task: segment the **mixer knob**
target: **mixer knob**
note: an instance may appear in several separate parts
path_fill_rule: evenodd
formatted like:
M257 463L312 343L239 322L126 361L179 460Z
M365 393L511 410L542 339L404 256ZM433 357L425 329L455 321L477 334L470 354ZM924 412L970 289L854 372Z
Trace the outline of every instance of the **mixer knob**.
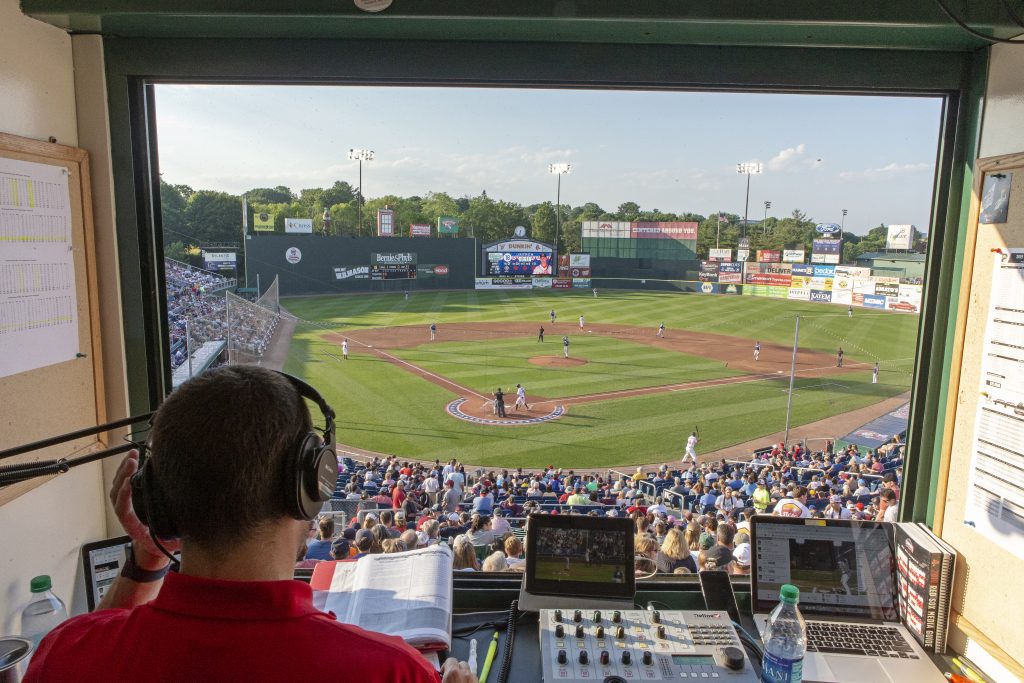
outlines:
M614 623L620 623L622 618L621 613L621 612L617 610L613 612L613 616L612 619Z
M573 621L578 623L582 621L582 611L578 609L574 611L573 620Z
M600 611L599 610L595 610L593 614L593 615L592 621L596 624L597 624L601 623L602 619L602 615Z
M584 638L584 628L582 624L576 626L575 632L575 636L578 640Z
M562 621L562 612L559 608L554 611L554 619L557 623Z
M653 654L649 651L644 651L642 655L642 661L645 666L650 666L653 661Z
M631 664L631 656L630 651L626 650L627 651L623 651L621 659L623 665L627 665Z
M656 624L660 623L661 621L661 615L659 611L656 610L652 612L652 622Z
M578 657L579 663L584 665L588 664L589 659L587 650L581 650Z
M616 638L621 639L625 638L625 631L624 627L620 625L620 626L617 627L616 632Z
M602 626L598 626L595 634L597 639L603 639L605 634L604 633L604 627Z
M665 629L664 625L659 625L656 630L657 637L660 639L664 639L665 637Z
M599 660L602 665L608 665L610 661L610 655L607 650L603 650L600 654Z
M558 650L557 660L558 664L563 665L567 664L567 655L565 650Z
M564 626L561 624L557 624L555 629L555 633L556 637L560 639L564 637Z

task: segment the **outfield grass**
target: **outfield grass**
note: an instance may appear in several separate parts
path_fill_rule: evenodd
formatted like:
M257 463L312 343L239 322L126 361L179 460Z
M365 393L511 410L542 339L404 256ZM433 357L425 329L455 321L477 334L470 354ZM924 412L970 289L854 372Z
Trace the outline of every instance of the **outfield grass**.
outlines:
M736 376L743 373L726 368L725 363L697 356L669 351L639 343L595 335L574 335L570 349L572 357L587 360L587 365L567 367L544 367L528 363L529 358L542 355L563 357L561 340L554 335L542 344L532 339L511 338L469 342L427 343L413 349L392 351L394 355L487 396L502 386L510 395L516 382L523 384L531 395L555 398Z
M441 408L456 395L373 355L355 354L343 362L336 344L322 341L325 323L331 330L452 322L544 321L553 306L563 321L583 313L589 322L644 325L654 328L664 319L669 332L678 327L791 344L794 314L801 314L800 347L832 351L840 342L851 360L881 360L880 384L871 384L871 372L847 373L838 378L798 380L793 405L794 427L869 405L907 390L917 324L916 316L858 311L850 320L842 307L739 297L602 292L600 299L570 293L462 292L416 293L407 302L398 294L287 299L282 306L302 319L317 321L319 325L298 325L285 369L310 380L339 413L339 442L366 449L425 459L457 457L467 462L492 467L540 467L551 463L578 468L648 463L679 459L686 434L697 424L701 432L700 452L712 451L779 431L785 427L787 383L779 380L763 380L572 406L568 414L557 421L524 427L491 427L463 422L444 414ZM465 371L465 377L452 379L490 392L499 385L521 382L534 394L557 394L540 379L524 380L517 374L495 383L480 363L464 368L457 359L433 359L415 349L399 353L425 367L436 361L451 366L450 376ZM629 342L595 337L594 347L611 351ZM684 354L673 354L680 372L713 370L692 367ZM630 381L628 373L611 372L603 381ZM512 347L537 345L532 341L506 340ZM609 369L594 362L580 368L605 372ZM484 365L505 363L496 357L482 360ZM544 368L529 366L524 371L544 373ZM591 393L598 390L589 388L565 393ZM672 353L644 346L644 352ZM658 384L681 381L674 376Z

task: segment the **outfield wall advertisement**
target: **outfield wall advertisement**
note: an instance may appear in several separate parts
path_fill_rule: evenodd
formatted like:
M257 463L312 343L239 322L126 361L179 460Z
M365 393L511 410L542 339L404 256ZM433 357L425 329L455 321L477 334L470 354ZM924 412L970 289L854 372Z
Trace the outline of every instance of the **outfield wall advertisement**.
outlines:
M708 266L717 266L717 282L725 282L723 268L739 266L743 268L743 295L788 299L903 312L921 312L922 285L900 283L897 277L870 276L870 269L859 267L818 264L754 263L739 264L711 263ZM711 281L704 273L706 262L702 262L700 277L702 282ZM735 277L730 271L729 278Z

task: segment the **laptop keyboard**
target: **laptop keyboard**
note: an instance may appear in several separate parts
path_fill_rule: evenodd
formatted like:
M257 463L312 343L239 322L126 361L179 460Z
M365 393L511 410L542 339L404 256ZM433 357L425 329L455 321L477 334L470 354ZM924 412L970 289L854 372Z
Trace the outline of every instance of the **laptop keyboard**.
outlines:
M863 655L877 657L912 659L920 658L897 628L877 625L852 624L836 622L821 622L808 620L806 624L807 628L807 651L829 654Z

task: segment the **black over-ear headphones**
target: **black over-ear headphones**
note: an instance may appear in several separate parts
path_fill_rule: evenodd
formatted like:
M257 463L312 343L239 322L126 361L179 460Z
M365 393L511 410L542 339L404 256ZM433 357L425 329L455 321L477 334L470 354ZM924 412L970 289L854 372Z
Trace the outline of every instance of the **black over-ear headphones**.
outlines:
M284 373L278 373L294 387L299 396L313 402L320 408L326 423L322 437L314 431L307 432L297 445L294 457L286 460L282 484L285 508L294 519L311 520L321 509L324 502L330 499L334 492L338 476L335 434L335 413L315 388L302 380ZM144 448L140 449L140 468L131 478L133 508L139 519L150 528L153 535L167 539L179 537L179 530L169 511L165 496Z

